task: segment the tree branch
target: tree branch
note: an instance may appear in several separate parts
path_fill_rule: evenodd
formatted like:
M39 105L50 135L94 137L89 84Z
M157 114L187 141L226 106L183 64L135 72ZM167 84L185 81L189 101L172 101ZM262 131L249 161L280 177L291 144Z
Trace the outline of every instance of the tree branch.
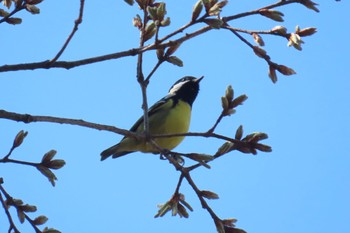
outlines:
M3 189L2 182L0 182L0 200L2 204L3 208L8 219L10 225L9 228L8 233L12 232L13 229L15 233L20 233L20 232L17 228L13 221L12 217L8 209L8 207L5 200L2 195L2 193L4 194L7 199L9 195L4 188ZM3 179L1 178L0 178L1 180Z
M50 60L50 63L53 63L57 61L58 59L62 54L70 42L74 35L78 29L79 24L81 24L82 23L83 15L85 0L80 0L80 6L78 18L75 20L73 29L72 30L72 31L66 40L66 41L60 50L53 59Z
M92 129L108 131L124 135L129 137L140 138L141 136L135 133L122 129L112 126L100 124L89 122L83 120L64 118L48 116L39 116L26 114L22 114L11 112L6 111L0 109L0 119L7 119L19 122L27 123L40 122L46 122L64 124L75 125L90 128Z

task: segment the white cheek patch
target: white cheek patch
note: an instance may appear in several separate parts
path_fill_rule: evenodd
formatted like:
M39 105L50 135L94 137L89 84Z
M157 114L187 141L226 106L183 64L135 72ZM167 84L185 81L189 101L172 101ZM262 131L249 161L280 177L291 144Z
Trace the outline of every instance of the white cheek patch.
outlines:
M189 82L188 80L186 81L175 84L169 91L169 94L175 94L185 83Z

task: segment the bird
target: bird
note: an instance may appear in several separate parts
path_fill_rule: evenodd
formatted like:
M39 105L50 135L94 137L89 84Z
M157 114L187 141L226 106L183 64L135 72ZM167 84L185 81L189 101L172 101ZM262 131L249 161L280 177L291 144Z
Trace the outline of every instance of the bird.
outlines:
M198 78L191 76L185 76L174 83L169 90L168 94L150 107L148 111L149 131L150 135L170 134L187 133L190 125L192 105L197 97L199 90L199 83L205 76ZM101 162L109 157L117 158L133 152L139 151L145 153L159 154L159 150L144 139L138 139L124 136L119 143L101 152ZM184 136L179 136L177 137L171 137L153 138L157 145L164 149L171 150L180 144L184 138ZM142 115L130 129L131 132L140 133L144 132L144 118Z

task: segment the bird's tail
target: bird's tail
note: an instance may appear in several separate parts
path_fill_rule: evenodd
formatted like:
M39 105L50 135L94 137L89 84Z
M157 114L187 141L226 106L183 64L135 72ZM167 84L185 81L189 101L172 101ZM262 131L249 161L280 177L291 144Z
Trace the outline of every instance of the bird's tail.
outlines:
M111 156L113 157L111 158L117 158L124 155L131 153L132 152L126 151L118 151L119 144L117 144L101 152L101 161L105 160L106 159Z

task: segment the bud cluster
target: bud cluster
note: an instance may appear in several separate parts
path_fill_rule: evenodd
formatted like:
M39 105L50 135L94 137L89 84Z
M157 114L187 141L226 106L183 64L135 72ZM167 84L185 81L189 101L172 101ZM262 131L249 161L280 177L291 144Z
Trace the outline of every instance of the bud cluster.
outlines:
M216 157L230 152L234 150L237 150L243 153L250 153L254 155L258 154L257 153L257 150L265 152L271 152L272 150L270 146L263 144L260 143L260 141L268 138L268 135L266 133L258 132L253 133L248 135L242 139L243 135L243 129L242 125L237 128L235 136L235 140L241 141L236 143L229 141L225 142L218 150L215 155Z
M223 107L222 115L224 116L228 116L233 114L237 111L235 109L238 105L242 105L245 100L247 100L248 97L245 95L244 94L239 96L236 98L234 98L234 91L231 85L229 85L226 89L225 94L226 95L221 97L222 109Z
M7 198L4 204L5 204L7 209L11 207L13 207L16 209L18 218L20 223L24 223L26 219L27 220L29 221L31 225L37 229L38 229L37 226L45 224L48 220L48 219L45 215L41 215L33 219L30 218L27 213L33 213L37 211L37 207L33 205L28 204L24 204L24 203L21 199L17 199L13 198L7 194L6 193ZM56 230L56 229L44 227L46 228L39 232L46 233L60 233L60 231Z
M42 2L44 0L3 0L2 3L7 9L10 9L12 5L12 3L13 1L17 12L24 9L33 14L39 14L40 12L40 10L36 5ZM5 20L4 21L9 24L15 25L23 23L21 18L13 17L9 17L10 14L10 13L2 9L0 9L0 17L1 17L5 18ZM4 17L8 17L8 18L6 18Z
M48 178L48 179L54 187L55 186L55 182L57 179L57 178L53 172L52 173L51 169L57 170L61 168L65 165L65 161L61 159L53 159L57 152L54 150L50 150L49 152L45 153L45 154L42 159L40 164L38 164L37 168L44 176Z
M181 217L189 218L189 215L186 209L186 208L191 211L193 211L193 208L185 201L185 197L183 194L179 193L176 194L174 194L171 199L164 204L162 204L158 205L159 209L157 214L154 216L155 218L159 217L163 217L167 212L171 211L172 216L174 216L178 215Z

